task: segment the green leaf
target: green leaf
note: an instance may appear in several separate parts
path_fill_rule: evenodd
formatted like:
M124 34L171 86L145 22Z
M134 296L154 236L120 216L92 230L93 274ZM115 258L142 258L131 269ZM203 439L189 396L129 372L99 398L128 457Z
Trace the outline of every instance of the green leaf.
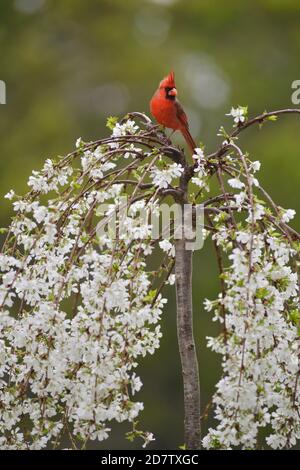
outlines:
M248 106L239 106L239 109L240 107L243 111L246 118L248 114Z
M256 297L259 299L264 299L268 296L269 292L266 288L260 288L256 290Z
M71 186L75 189L79 189L81 188L81 184L75 181L72 181Z
M118 117L113 116L109 116L107 120L106 125L110 130L113 130L118 121Z
M148 303L148 302L152 302L154 299L157 292L157 289L152 289L154 290L150 290L148 294L145 296L143 300Z
M289 312L289 318L294 325L297 325L299 323L300 317L300 312L297 310L291 310L293 311Z
M127 440L131 442L133 442L135 438L135 433L133 432L127 432L126 435L125 434Z
M137 170L133 170L132 173L132 174L134 177L135 178L138 180L139 180L141 176L139 172Z
M267 115L266 120L271 121L275 121L279 118L278 117L277 115L270 115L272 116L268 116Z
M116 261L115 263L113 263L112 267L113 271L118 272L119 270L119 265Z

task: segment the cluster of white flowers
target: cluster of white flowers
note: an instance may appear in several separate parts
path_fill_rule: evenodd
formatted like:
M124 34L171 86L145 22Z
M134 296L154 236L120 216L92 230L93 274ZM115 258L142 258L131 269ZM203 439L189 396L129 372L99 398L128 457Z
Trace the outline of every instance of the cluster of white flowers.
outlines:
M88 174L92 180L97 181L101 180L108 171L116 167L116 163L111 161L107 161L107 157L105 157L105 153L103 153L103 149L99 145L95 150L91 151L92 150L87 150L83 152L81 159L81 163L84 174Z
M234 120L234 123L237 125L241 123L245 122L247 115L247 111L248 113L247 107L239 106L236 108L232 107L230 113L226 114L228 116L232 116Z
M174 179L180 177L184 170L181 164L173 163L168 165L165 168L161 169L157 167L154 167L151 172L151 177L154 185L160 188L164 189L168 188Z
M76 151L55 162L48 159L40 172L34 171L29 180L30 192L23 198L10 191L5 197L11 201L15 212L0 255L0 449L27 449L60 448L68 438L70 448L85 448L90 441L109 438L111 421L132 423L132 431L127 433L127 438L142 437L144 447L154 440L153 433L137 430L137 418L144 405L134 399L143 385L135 371L140 357L154 353L159 346L161 334L159 322L166 301L160 292L164 284L174 285L175 275L171 274L175 256L172 237L152 240L152 213L157 215L162 189L173 189L185 170L182 165L162 159L156 140L152 142L149 130L143 131L131 119L119 124L111 117L109 124L113 136L94 143L84 143L81 138L76 141ZM217 385L213 400L217 424L203 439L204 448L256 448L261 428L267 429L266 445L276 449L293 446L300 437L300 375L299 246L299 236L286 225L296 213L277 206L260 186L255 174L260 168L260 161L251 162L226 134L219 160L205 158L202 148L194 149L191 182L198 187L195 199L208 189L208 181L217 169L222 194L206 200L205 208L209 223L205 237L210 231L218 254L222 289L216 300L205 300L205 308L221 326L223 331L217 338L208 338L209 347L222 356L223 375ZM152 254L156 242L165 254L157 269L148 270L147 256ZM231 108L235 125L243 124L247 115L247 108ZM129 196L129 208L123 212L124 196ZM256 196L257 190L262 190L264 201ZM230 193L225 190L225 174Z
M54 166L52 160L47 159L43 168L42 171L33 171L31 176L29 178L28 184L33 190L37 192L46 194L52 191L59 192L60 186L65 186L68 182L68 178L73 172L72 167L69 166L64 168L61 168L54 170ZM9 199L9 194L7 195Z
M291 242L280 223L288 221L296 214L290 209L274 216L275 224L272 223L271 211L255 197L254 190L259 184L252 174L260 169L260 162L248 162L244 182L238 170L228 182L231 187L242 190L227 203L246 213L244 221L239 221L233 233L228 227L229 215L217 214L214 218L216 231L213 237L220 249L225 251L230 264L222 273L224 289L214 301L205 300L205 310L214 312L214 320L218 320L222 326L222 332L217 338L208 338L208 344L211 349L222 355L223 376L217 385L213 401L215 409L215 417L219 424L210 429L203 441L204 448L215 448L228 449L239 447L246 449L255 449L258 443L260 429L266 428L268 432L265 443L275 449L294 446L300 437L300 386L298 378L300 372L299 329L300 322L298 277L295 260L300 247ZM279 224L283 232L277 229Z
M117 138L128 135L133 135L137 133L139 129L139 126L133 120L129 119L125 121L125 122L121 124L117 122L114 127L112 137ZM116 140L115 140L110 143L110 147L113 148L118 148L120 144L121 143Z
M111 420L135 422L143 404L132 400L143 384L134 371L139 357L151 354L158 348L161 335L159 320L166 301L153 287L153 273L146 270L146 256L152 253L153 248L148 225L140 233L135 222L140 210L152 205L155 211L156 201L141 199L132 203L125 220L126 236L117 237L108 231L99 234L95 227L109 215L118 211L125 185L115 182L116 175L109 176L109 171L116 168L124 153L124 144L119 153L104 145L85 145L81 139L76 144L78 151L55 164L48 159L42 171L33 173L28 182L34 191L22 198L11 191L6 197L12 200L16 214L10 227L0 258L0 449L41 449L47 446L59 447L66 436L70 436L70 447L84 447L88 441L108 439ZM114 127L113 136L136 133L137 127L132 121ZM151 433L138 431L137 435L144 438L144 446L154 439ZM181 175L181 168L172 166L168 174L172 177ZM101 202L107 202L106 211L97 210ZM48 201L43 195L43 204L38 194L48 194ZM119 175L127 175L120 166ZM165 266L157 270L163 274L166 270ZM135 150L130 142L128 150Z
M194 159L195 163L194 171L195 175L191 178L191 182L197 186L198 186L200 190L207 191L209 191L209 183L208 185L209 174L207 170L206 163L207 163L205 157L203 150L200 148L195 148L194 151L195 152L192 157Z

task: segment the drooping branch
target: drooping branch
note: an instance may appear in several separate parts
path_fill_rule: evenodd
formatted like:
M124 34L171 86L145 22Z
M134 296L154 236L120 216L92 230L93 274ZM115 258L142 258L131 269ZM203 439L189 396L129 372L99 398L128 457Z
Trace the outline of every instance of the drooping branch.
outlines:
M227 144L232 140L234 140L241 132L250 127L256 124L262 125L265 122L269 120L273 117L276 119L279 116L289 114L300 114L300 109L292 108L288 108L286 109L282 109L270 112L265 112L253 118L245 120L244 122L239 122L239 123L232 132L227 135L222 143L217 150L206 156L208 164L212 166L211 167L212 172L216 171L217 166L215 163L215 159L222 157L228 152L229 148ZM191 173L190 171L191 178L196 165L194 163L191 167ZM209 163L212 161L214 163Z
M160 333L158 322L165 302L162 293L167 280L174 284L174 245L177 309L177 326L184 390L185 444L188 449L199 449L201 444L199 371L193 329L192 288L192 251L187 249L185 237L174 242L174 227L170 221L171 235L163 232L158 241L150 238L148 220L142 228L136 226L137 211L156 209L167 195L180 204L203 202L207 224L203 227L211 233L217 257L221 283L221 293L215 301L206 301L207 310L216 309L215 318L223 324L221 339L209 340L214 350L223 355L224 376L213 399L221 425L205 439L205 447L254 446L258 428L272 424L275 435L269 442L273 447L293 444L299 428L299 365L297 371L295 341L299 343L299 272L298 285L294 275L298 270L299 234L287 224L293 211L283 211L258 184L252 163L235 142L240 131L278 115L300 112L288 109L267 113L237 124L217 151L206 157L201 149L195 149L194 164L189 165L182 151L172 146L170 139L142 113L132 113L119 123L115 123L110 137L86 144L78 142L77 149L58 161L47 161L42 171L33 173L29 182L32 189L24 198L11 193L16 214L7 235L0 258L0 309L4 321L0 339L5 347L6 364L0 364L8 378L1 391L9 407L8 426L0 420L0 430L5 435L4 448L42 448L49 444L58 447L63 436L68 436L72 448L85 447L90 439L106 440L110 430L105 424L112 419L134 423L129 438L142 437L145 445L153 439L152 434L138 431L135 422L142 405L131 398L141 385L133 370L140 354L152 353L159 344ZM99 230L119 212L123 196L128 198L127 226L129 233L120 238ZM165 253L156 270L148 271L146 260L158 244ZM220 193L205 200L204 193L209 191L210 180L216 177ZM32 433L22 434L24 414L29 419ZM282 401L288 411L288 417L278 409L274 416L274 404ZM255 190L262 191L267 207L256 197ZM196 195L189 195L191 182L198 187ZM127 117L138 118L143 124L139 127ZM98 206L99 202L109 203L104 212Z
M277 110L270 112L265 112L253 118L249 119L244 122L239 124L235 130L231 133L230 138L234 138L235 137L241 132L247 128L255 124L261 124L266 121L273 117L277 117L281 115L288 114L300 114L300 109L290 108L286 108L288 109L283 109Z

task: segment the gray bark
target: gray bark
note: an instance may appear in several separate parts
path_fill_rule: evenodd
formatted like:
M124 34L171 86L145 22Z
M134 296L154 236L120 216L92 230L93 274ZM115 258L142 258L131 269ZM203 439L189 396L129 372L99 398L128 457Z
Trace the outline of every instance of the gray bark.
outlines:
M200 449L201 443L200 402L200 389L198 364L193 331L192 289L192 263L193 251L185 249L185 239L180 239L175 241L175 264L176 286L177 310L177 331L179 348L181 360L184 390L184 412L185 444L187 449Z

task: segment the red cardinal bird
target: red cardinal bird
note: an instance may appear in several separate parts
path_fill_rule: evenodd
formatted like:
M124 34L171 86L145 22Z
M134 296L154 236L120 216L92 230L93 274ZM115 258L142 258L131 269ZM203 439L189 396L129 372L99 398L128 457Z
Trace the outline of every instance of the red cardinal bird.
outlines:
M196 145L190 133L187 117L181 105L176 99L177 93L175 82L174 72L170 72L169 75L160 82L159 87L153 96L150 102L150 109L152 114L159 123L166 127L175 130L180 130L184 137L193 154Z

